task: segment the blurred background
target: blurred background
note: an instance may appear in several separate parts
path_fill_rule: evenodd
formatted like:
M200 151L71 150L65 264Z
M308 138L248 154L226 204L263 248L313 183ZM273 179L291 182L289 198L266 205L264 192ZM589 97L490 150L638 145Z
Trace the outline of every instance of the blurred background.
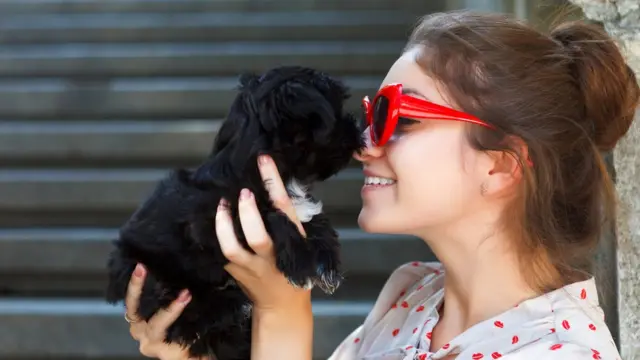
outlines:
M463 8L514 13L517 17L531 19L544 28L553 14L567 5L565 1L499 0L117 0L1 0L0 11L0 360L128 360L139 359L137 344L130 338L122 309L104 303L106 256L119 225L127 218L153 184L168 168L195 165L206 155L233 95L239 71L259 71L280 64L300 64L320 68L343 77L354 93L350 107L356 110L363 95L373 95L386 71L399 54L410 31L420 16L431 12ZM337 344L363 320L388 274L399 264L413 260L434 260L424 245L412 238L367 235L357 229L356 219L360 206L361 172L354 166L322 185L316 191L342 235L348 280L331 299L315 293L315 359L327 358Z

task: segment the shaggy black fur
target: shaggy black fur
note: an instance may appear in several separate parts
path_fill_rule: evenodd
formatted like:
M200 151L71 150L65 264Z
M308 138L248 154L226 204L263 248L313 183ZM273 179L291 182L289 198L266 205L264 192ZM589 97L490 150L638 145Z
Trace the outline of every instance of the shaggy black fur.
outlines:
M363 146L360 128L352 115L345 113L342 105L349 96L347 88L339 81L319 71L301 67L278 67L261 75L241 75L239 92L206 160L196 170L176 169L160 181L149 197L123 226L108 263L109 279L106 298L110 304L123 300L128 284L136 263L143 263L149 270L137 314L147 320L161 308L166 308L184 287L190 290L193 298L180 317L168 330L166 341L190 347L191 356L214 355L220 360L250 359L251 303L223 267L228 262L221 253L214 229L214 216L221 196L229 200L238 239L247 247L237 216L237 200L242 187L253 191L267 229L273 239L278 268L297 286L313 284L330 294L341 282L338 236L325 215L320 212L303 225L308 236L304 240L295 226L285 215L274 208L263 185L257 166L257 156L264 153L273 156L285 184L296 182L307 186L326 179L347 166L354 152ZM309 194L304 196L296 201L313 201Z

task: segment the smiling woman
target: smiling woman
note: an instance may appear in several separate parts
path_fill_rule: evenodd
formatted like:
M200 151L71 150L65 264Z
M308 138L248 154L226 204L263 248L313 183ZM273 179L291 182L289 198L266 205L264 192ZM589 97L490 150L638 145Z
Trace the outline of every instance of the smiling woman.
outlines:
M519 359L620 358L598 305L597 289L589 272L591 255L605 221L613 218L614 201L613 188L599 152L611 149L630 127L640 93L634 75L611 39L598 26L582 23L566 23L545 34L502 15L457 12L429 15L414 30L402 56L393 64L373 101L364 100L370 146L357 157L363 164L366 177L359 225L368 232L410 234L424 239L442 263L404 265L390 277L368 319L340 347L331 360L362 358L397 359L499 358L517 354Z

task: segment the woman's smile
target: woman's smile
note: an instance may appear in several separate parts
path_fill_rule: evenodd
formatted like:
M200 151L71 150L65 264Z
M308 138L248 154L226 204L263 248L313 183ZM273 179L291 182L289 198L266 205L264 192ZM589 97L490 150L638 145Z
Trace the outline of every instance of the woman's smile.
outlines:
M364 184L361 191L361 195L365 197L365 194L386 189L389 189L395 186L397 181L390 177L381 175L373 172L369 170L364 170Z

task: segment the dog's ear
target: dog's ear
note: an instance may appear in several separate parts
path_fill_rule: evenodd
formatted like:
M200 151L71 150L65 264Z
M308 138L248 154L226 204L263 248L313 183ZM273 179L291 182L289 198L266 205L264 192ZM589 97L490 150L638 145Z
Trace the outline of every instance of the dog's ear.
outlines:
M212 150L212 154L220 154L228 159L234 166L233 171L242 171L244 164L252 158L259 150L267 147L268 135L262 130L260 120L260 111L256 102L254 92L259 78L248 74L242 76L240 87L246 86L248 88L241 88L238 94L231 105L226 119L218 131Z

